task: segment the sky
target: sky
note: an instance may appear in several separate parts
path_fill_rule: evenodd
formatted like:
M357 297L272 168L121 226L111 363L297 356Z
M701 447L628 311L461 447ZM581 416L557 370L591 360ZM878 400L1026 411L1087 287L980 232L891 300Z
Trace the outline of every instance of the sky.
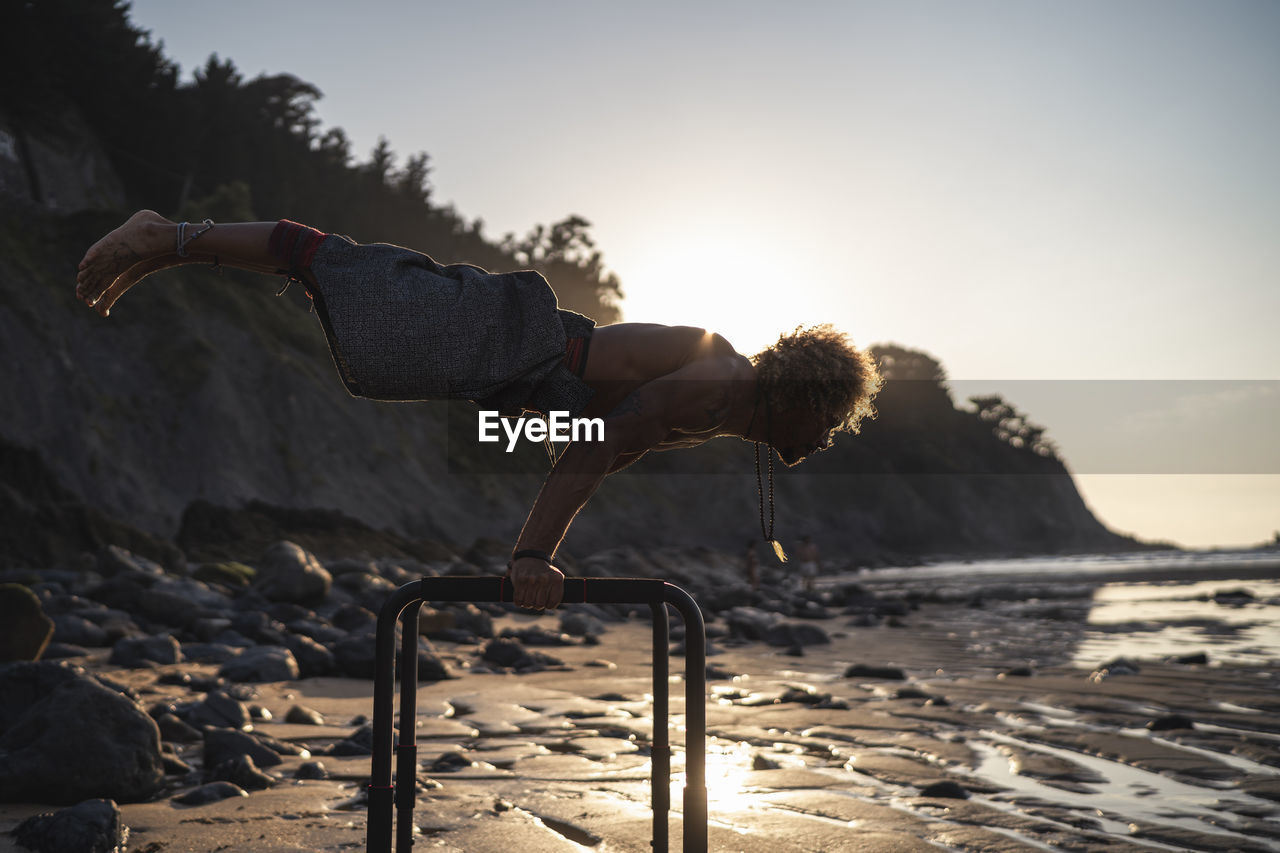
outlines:
M1167 0L832 2L390 2L134 0L131 18L163 44L186 76L215 52L248 76L288 72L319 87L323 126L344 128L361 160L384 135L401 158L425 150L431 157L434 198L483 223L493 239L577 214L588 218L607 267L623 281L625 320L707 326L749 355L796 326L830 321L860 344L891 342L926 351L945 365L957 403L976 393L1001 393L1056 440L1089 506L1113 529L1192 547L1256 544L1280 529L1280 459L1269 429L1280 417L1280 70L1280 5L1269 0Z

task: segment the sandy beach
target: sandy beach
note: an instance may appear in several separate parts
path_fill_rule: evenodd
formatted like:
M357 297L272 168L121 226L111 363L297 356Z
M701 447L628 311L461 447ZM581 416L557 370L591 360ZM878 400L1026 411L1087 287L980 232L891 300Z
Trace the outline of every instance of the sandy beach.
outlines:
M1280 671L1270 665L1218 661L1207 630L1204 663L1141 658L1082 665L1075 650L1116 631L1084 621L1092 598L983 604L927 600L938 595L905 595L905 612L870 626L843 615L818 621L832 641L794 651L731 638L722 619L709 618L707 775L711 850L746 851L1280 850ZM436 640L434 648L458 678L423 684L418 699L419 784L417 850L644 851L651 837L648 745L652 734L649 625L636 618L610 624L596 645L580 641L541 650L563 663L520 675L485 663L479 645ZM365 810L361 790L369 774L369 757L325 754L371 714L371 681L330 677L252 685L245 701L256 709L252 729L301 748L267 771L277 781L271 788L194 807L171 799L199 785L200 743L174 744L191 774L166 777L166 791L151 801L120 806L131 852L357 850L365 847ZM187 663L123 669L96 653L74 662L136 690L144 706L201 698L175 674L212 678L216 665ZM673 759L671 849L680 849L684 748L682 656L672 654L671 679ZM21 850L6 833L22 819L49 807L8 803L0 808L0 850ZM509 613L494 620L494 629L555 628L555 617ZM295 704L320 713L322 726L283 722ZM319 759L328 778L296 780L297 768ZM858 676L855 664L882 669Z

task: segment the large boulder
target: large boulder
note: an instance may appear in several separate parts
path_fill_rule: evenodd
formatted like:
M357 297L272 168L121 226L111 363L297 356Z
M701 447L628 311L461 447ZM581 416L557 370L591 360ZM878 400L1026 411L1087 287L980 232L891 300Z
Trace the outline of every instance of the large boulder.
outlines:
M331 575L319 562L314 555L292 542L280 541L270 546L261 557L258 568L255 589L269 600L308 604L320 603L328 594L332 583Z
M62 682L38 697L0 734L0 801L69 804L100 798L132 803L152 795L164 780L159 731L155 722L127 697L87 677L72 673L42 680Z
M54 622L44 613L39 599L30 589L18 584L0 584L0 625L4 626L0 634L0 663L38 660L53 635Z

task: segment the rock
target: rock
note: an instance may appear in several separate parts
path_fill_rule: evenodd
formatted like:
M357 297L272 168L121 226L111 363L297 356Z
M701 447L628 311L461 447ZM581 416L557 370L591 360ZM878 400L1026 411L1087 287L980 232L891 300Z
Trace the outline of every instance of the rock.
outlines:
M54 632L53 639L58 642L91 647L101 647L109 644L107 632L100 626L82 616L72 613L61 613L53 616Z
M529 652L518 640L506 637L489 640L479 657L495 666L510 667L518 672L528 672L542 669L548 666L561 666L562 662L551 656L538 652Z
M376 664L375 634L355 634L338 642L332 649L336 669L338 673L349 677L371 679L375 676ZM397 651L397 661L399 656Z
M749 640L763 640L769 628L779 621L778 614L752 607L733 607L725 616L725 620L732 635L738 637Z
M232 659L238 654L237 648L222 643L210 642L203 642L199 643L183 643L181 649L184 659L192 663L220 664Z
M172 713L165 713L156 718L156 721L162 740L180 743L189 743L201 740L201 735L199 731L188 724Z
M327 571L335 578L351 573L362 573L376 574L378 570L375 562L369 559L341 558L336 560L327 562L324 564Z
M844 678L873 678L889 680L906 680L907 676L902 668L860 664L854 664L845 669Z
M301 764L294 773L296 779L315 780L329 779L329 775L323 763L316 761L312 761Z
M251 756L247 755L240 755L223 762L215 767L209 775L210 781L225 781L230 782L246 790L264 790L273 786L276 780L258 768Z
M296 680L299 676L299 666L290 650L280 646L259 646L246 649L238 656L224 663L219 670L219 676L238 682L274 682Z
M753 757L751 770L756 771L780 769L780 763L766 757L762 753L757 753Z
M1125 658L1117 658L1104 664L1090 674L1090 681L1099 682L1109 677L1131 675L1139 673L1140 669L1138 664Z
M349 604L341 607L334 613L331 620L333 625L347 632L356 634L371 633L376 631L377 616L374 612L362 606Z
M91 679L74 674L36 700L0 735L0 800L70 804L86 799L107 798L122 802L135 802L149 797L164 781L159 732L155 722L129 698Z
M233 783L226 781L216 781L201 786L184 795L173 798L173 802L184 805L195 806L203 805L233 797L248 797L248 792Z
M0 666L0 735L10 728L30 707L58 686L84 676L84 671L80 668L53 662L42 661L38 662L19 662Z
M321 644L335 643L345 637L348 632L333 626L317 618L302 618L286 622L285 627L290 634L309 638Z
M44 612L39 599L30 589L20 584L6 583L0 585L0 625L4 626L0 634L0 663L38 660L54 634L54 623Z
M552 631L536 626L531 626L521 629L506 628L499 635L503 638L514 638L526 646L538 646L545 647L574 645L578 643L567 634Z
M194 579L207 583L214 583L237 589L247 588L252 582L256 575L256 571L251 567L235 561L218 562L201 564L191 575Z
M420 647L418 650L417 673L418 682L447 680L455 677L441 658L432 650Z
M908 615L911 607L907 601L900 599L879 599L874 606L874 612L881 617L893 616L899 617Z
M1034 673L1031 667L1027 666L1016 666L1002 671L997 677L1002 679L1012 677L1031 677Z
M1168 662L1177 664L1188 665L1204 665L1208 663L1208 654L1202 651L1197 653L1175 656L1168 659Z
M177 640L172 635L165 634L148 637L124 638L115 643L109 661L111 665L129 668L143 666L149 662L161 664L170 664L182 662L183 656Z
M175 776L184 777L191 773L192 769L190 765L183 761L175 755L176 754L162 753L162 761L163 771L166 776Z
M325 721L323 717L319 712L307 707L299 705L294 705L289 710L284 718L284 722L294 724L320 726L325 725Z
M320 602L328 595L332 582L331 576L313 555L292 542L282 541L269 546L261 557L254 589L271 601L286 601L302 604L311 604Z
M204 701L194 706L186 716L187 723L198 730L208 727L242 729L249 724L250 718L246 705L223 690L208 693Z
M158 583L140 593L136 607L138 612L152 622L167 626L184 627L194 621L195 613L192 601L175 590Z
M376 659L375 636L371 634L349 636L334 647L334 657L338 671L347 676L355 678L374 679L376 669ZM417 662L417 672L419 680L427 681L446 680L454 677L442 660L431 650L420 645L418 649ZM399 654L397 653L397 674L400 666Z
M355 572L340 576L336 582L339 587L350 592L355 600L370 608L380 608L382 604L397 588L394 584L378 575L364 572Z
M282 645L287 630L283 624L273 619L265 612L258 610L250 610L237 613L231 618L230 629L250 639L256 644L269 645Z
M330 675L335 670L336 664L334 654L322 644L309 636L290 634L285 637L284 645L293 655L299 669L299 677L306 678Z
M934 783L923 788L920 793L921 797L960 799L968 799L970 795L963 787L954 781L945 780Z
M253 736L244 732L227 728L210 728L205 730L203 755L205 768L217 767L223 763L244 755L251 757L257 766L268 767L280 764L282 760L279 754Z
M136 555L125 549L115 545L106 545L97 555L97 572L108 579L120 575L137 575L155 578L165 575L162 566L144 557Z
M457 618L455 613L449 610L438 610L427 607L421 607L418 616L418 629L420 634L431 637L445 631L452 631L456 629Z
M467 632L481 638L493 638L495 635L492 616L471 603L450 605L449 612L454 614L456 628Z
M462 753L454 751L444 753L429 765L429 771L433 773L440 773L455 772L471 767L474 763Z
M1214 593L1213 600L1217 604L1229 606L1240 606L1254 602L1256 599L1252 592L1243 588L1229 590L1221 590Z
M765 628L763 639L768 645L778 647L789 647L826 644L830 644L830 637L820 626L802 623L784 623L780 622Z
M19 845L40 853L113 853L123 848L128 836L128 828L122 824L120 812L115 802L109 799L90 799L56 812L40 814L27 819L14 828L11 833Z
M821 693L811 688L797 687L789 687L778 700L779 703L796 703L813 706L829 702L832 697L830 693Z
M54 660L89 656L91 654L90 650L84 647L55 641L50 643L41 656L41 660Z
M371 723L364 723L355 731L346 738L333 746L330 752L333 756L372 755L373 737L373 728ZM395 736L393 731L393 743Z
M490 641L482 651L482 659L490 663L505 667L514 666L520 661L527 657L527 652L519 641L507 638L499 638Z
M1195 724L1191 718L1180 714L1163 715L1146 723L1146 728L1151 731L1165 731L1183 729L1195 729Z

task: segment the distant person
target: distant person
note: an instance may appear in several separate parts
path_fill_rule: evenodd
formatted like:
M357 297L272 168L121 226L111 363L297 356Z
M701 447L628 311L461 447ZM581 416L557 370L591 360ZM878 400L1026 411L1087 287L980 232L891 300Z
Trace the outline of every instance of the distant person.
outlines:
M807 591L812 591L820 566L820 554L817 546L809 534L802 537L800 548L797 555L800 562L800 572L803 584L803 588Z
M718 436L734 436L771 446L788 466L830 445L835 431L856 431L881 383L873 359L829 325L796 331L751 358L741 356L725 338L699 328L628 322L596 328L591 319L557 308L556 297L542 275L529 271L493 275L468 264L442 266L424 254L386 244L360 244L289 221L222 224L177 223L144 209L89 248L78 268L76 295L104 318L127 290L153 272L185 264L225 265L287 277L304 285L322 325L341 379L352 395L381 400L469 399L501 412L554 411L605 419L603 441L569 443L546 479L517 540L509 569L517 605L534 609L555 608L562 600L563 576L552 560L571 522L605 478L651 451L696 446ZM725 299L733 299L732 282L725 282Z
M759 591L759 563L756 548L756 541L753 539L748 541L744 558L744 572L753 591Z

